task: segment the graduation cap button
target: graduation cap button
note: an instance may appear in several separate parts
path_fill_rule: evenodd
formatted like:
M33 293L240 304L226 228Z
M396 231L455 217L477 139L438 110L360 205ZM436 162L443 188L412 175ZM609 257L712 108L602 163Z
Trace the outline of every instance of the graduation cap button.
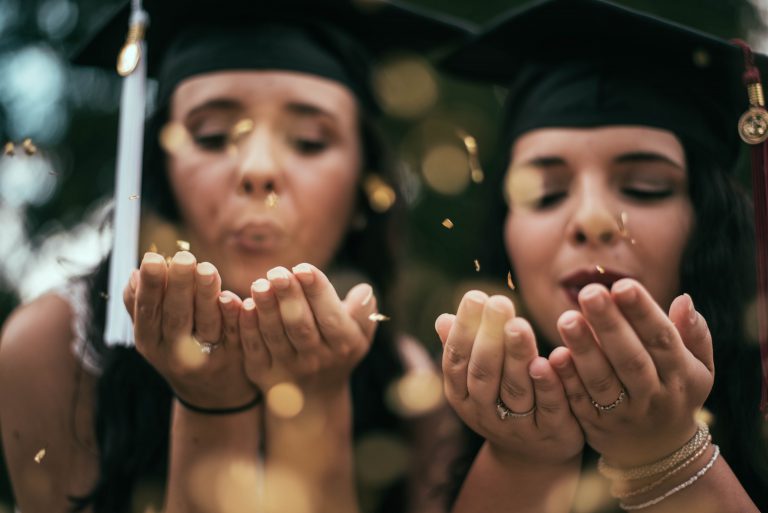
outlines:
M752 145L756 145L768 140L768 111L761 107L752 107L742 115L739 121L739 133L743 141Z

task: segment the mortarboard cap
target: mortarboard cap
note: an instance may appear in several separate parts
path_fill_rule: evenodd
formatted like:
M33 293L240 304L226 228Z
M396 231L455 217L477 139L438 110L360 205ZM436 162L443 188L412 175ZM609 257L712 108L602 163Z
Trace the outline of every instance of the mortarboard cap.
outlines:
M472 29L468 24L392 0L357 1L349 0L153 0L133 0L120 3L92 37L72 54L74 64L116 68L124 78L119 129L113 230L114 242L111 255L105 340L107 345L131 344L133 340L131 321L120 302L121 292L137 261L140 202L137 193L141 187L146 75L159 78L159 87L156 112L160 117L176 86L186 78L206 72L241 69L277 69L305 72L334 80L346 85L368 109L375 109L375 98L371 90L369 54L376 55L396 51L428 51L463 39Z
M759 75L768 76L768 58L752 52L743 42L730 42L690 28L601 0L542 0L503 15L443 61L443 68L465 78L487 81L509 87L505 116L507 142L528 131L548 127L590 127L612 125L644 125L668 130L676 134L687 147L703 152L727 173L734 168L744 140L752 145L752 172L757 240L758 295L757 300L758 333L763 367L763 412L768 415L768 196L766 173L768 168L768 120Z

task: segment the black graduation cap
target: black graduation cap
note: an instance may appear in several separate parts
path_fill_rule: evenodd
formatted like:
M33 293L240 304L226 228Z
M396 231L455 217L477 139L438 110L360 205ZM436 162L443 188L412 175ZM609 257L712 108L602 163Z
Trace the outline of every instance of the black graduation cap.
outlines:
M704 152L726 172L734 168L743 139L752 145L753 187L758 248L758 336L763 364L763 410L768 416L768 199L768 120L759 75L768 76L768 57L753 53L744 42L729 42L690 28L601 0L542 0L504 14L442 62L444 68L465 78L487 81L509 87L505 117L508 142L529 130L548 127L587 127L611 125L644 125L668 130L676 134L685 145Z
M345 85L371 110L376 104L370 82L370 54L399 51L426 52L463 39L473 30L468 24L392 0L148 0L122 1L88 41L73 53L74 64L116 68L124 78L118 144L114 223L114 242L111 257L105 341L108 345L129 344L133 341L131 322L120 301L121 293L136 262L138 250L139 198L137 193L141 188L146 76L157 77L160 85L154 122L159 122L175 87L189 76L220 70L247 69L278 69L304 72L332 79Z

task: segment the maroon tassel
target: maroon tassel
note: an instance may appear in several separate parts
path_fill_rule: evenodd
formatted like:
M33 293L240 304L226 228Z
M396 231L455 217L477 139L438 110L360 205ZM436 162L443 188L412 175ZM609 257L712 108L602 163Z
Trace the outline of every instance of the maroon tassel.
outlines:
M756 237L757 291L757 304L758 338L762 367L762 395L760 409L768 420L768 141L768 112L766 112L759 70L755 65L753 55L749 46L741 40L733 41L742 48L745 59L745 71L743 77L744 82L747 87L750 106L739 122L739 132L743 140L752 146L752 181Z

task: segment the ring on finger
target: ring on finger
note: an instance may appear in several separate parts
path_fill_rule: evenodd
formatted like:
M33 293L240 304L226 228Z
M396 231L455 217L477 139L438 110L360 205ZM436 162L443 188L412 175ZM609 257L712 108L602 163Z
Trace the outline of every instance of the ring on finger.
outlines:
M499 396L496 401L496 412L500 420L505 420L510 417L513 418L520 418L527 417L531 415L535 412L536 408L535 403L531 409L527 411L522 413L514 412L504 403Z
M216 342L204 342L199 340L196 336L192 335L192 340L199 346L202 353L208 355L212 353L212 352L220 347L222 343L220 341Z
M618 397L612 402L606 405L601 404L596 401L592 398L590 398L591 404L598 410L602 412L607 412L612 410L622 403L626 397L626 393L625 388L621 387Z

